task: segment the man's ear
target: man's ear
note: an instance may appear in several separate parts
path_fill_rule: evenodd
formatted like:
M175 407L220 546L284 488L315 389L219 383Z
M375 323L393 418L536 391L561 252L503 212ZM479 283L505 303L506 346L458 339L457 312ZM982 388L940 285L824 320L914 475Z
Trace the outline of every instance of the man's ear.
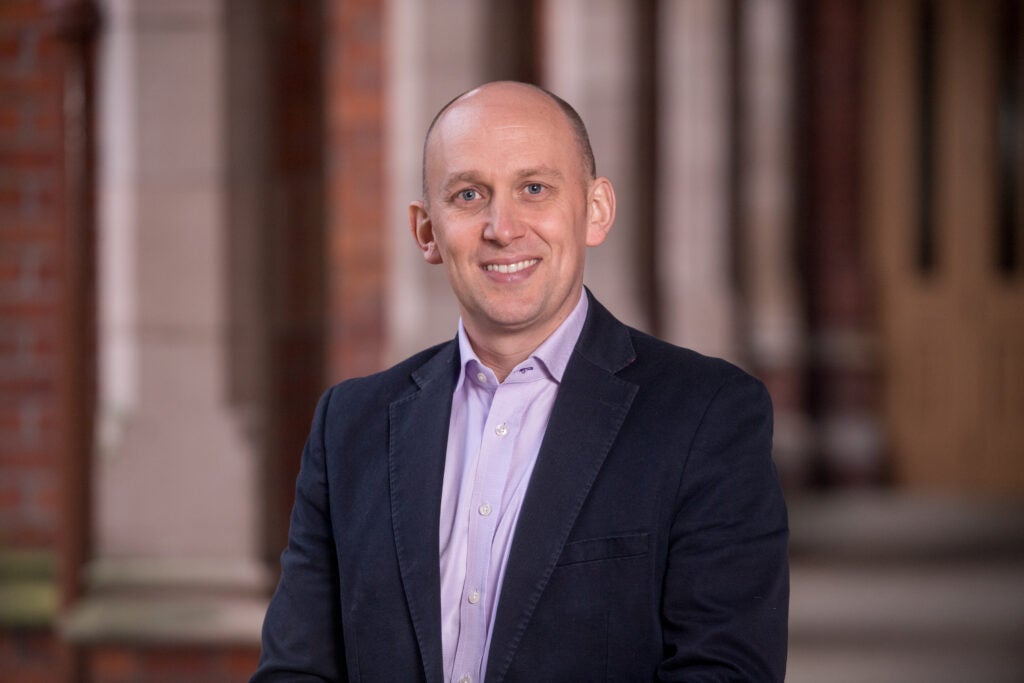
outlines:
M604 242L614 222L615 214L615 199L614 190L610 181L604 177L599 177L594 181L588 194L588 219L586 241L587 246L597 246Z
M423 254L425 261L435 265L442 263L441 256L434 238L432 223L423 201L416 200L409 205L409 220L412 234Z

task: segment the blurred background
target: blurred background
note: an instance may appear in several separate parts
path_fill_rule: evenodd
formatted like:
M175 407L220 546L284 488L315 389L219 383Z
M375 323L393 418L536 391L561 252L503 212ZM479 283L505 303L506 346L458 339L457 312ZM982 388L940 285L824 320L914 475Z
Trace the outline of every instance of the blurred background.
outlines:
M1024 662L1024 10L1011 0L0 0L0 679L7 682L245 681L256 663L261 618L275 581L303 442L318 394L339 379L369 373L455 333L456 310L441 269L425 266L407 231L406 205L419 196L421 139L435 111L453 96L484 81L505 78L541 83L575 105L589 126L599 168L617 187L620 214L609 242L589 254L587 284L622 320L659 336L738 363L766 381L775 402L775 454L792 512L791 682L1023 681Z

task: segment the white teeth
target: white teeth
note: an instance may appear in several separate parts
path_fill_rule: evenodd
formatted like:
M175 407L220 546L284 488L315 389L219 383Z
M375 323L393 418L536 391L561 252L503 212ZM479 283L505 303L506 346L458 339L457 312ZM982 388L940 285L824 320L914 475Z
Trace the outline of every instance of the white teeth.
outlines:
M531 259L511 264L489 264L484 268L489 271L502 273L504 274L517 272L529 267L539 262L539 259Z

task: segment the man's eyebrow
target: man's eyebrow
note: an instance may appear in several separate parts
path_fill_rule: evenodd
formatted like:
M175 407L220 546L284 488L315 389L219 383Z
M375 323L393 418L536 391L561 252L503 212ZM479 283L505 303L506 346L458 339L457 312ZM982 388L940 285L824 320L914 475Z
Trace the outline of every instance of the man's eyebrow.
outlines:
M533 168L527 168L517 172L516 176L521 179L524 179L530 177L546 177L556 179L564 178L562 172L555 168L546 166L540 166Z
M446 177L440 189L442 194L447 194L457 185L465 182L483 184L482 175L476 171L468 170L453 173ZM521 169L514 174L519 181L529 178L547 178L557 180L563 179L564 174L556 168L548 166L538 166Z
M441 187L441 193L446 194L457 184L465 182L476 183L480 181L480 175L474 171L462 171L450 175L446 177Z

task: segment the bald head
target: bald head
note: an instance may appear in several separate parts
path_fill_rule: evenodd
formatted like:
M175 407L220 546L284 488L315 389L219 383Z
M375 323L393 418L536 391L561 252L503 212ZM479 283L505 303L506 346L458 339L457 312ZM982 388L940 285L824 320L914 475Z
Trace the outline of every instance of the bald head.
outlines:
M577 111L567 102L553 93L533 84L511 81L498 81L485 84L457 96L444 105L431 122L424 140L421 172L422 192L424 199L428 198L427 175L427 162L434 131L444 116L461 103L471 101L475 98L482 97L498 99L504 98L511 102L521 101L525 98L539 98L556 107L567 123L577 147L582 170L586 177L591 180L596 177L596 164L586 127Z
M587 249L602 244L614 221L616 199L609 179L595 176L585 130L571 107L537 87L515 82L496 82L464 94L445 107L434 122L425 144L424 197L409 204L409 228L427 263L444 267L459 306L466 333L479 357L502 378L552 333L580 302Z

